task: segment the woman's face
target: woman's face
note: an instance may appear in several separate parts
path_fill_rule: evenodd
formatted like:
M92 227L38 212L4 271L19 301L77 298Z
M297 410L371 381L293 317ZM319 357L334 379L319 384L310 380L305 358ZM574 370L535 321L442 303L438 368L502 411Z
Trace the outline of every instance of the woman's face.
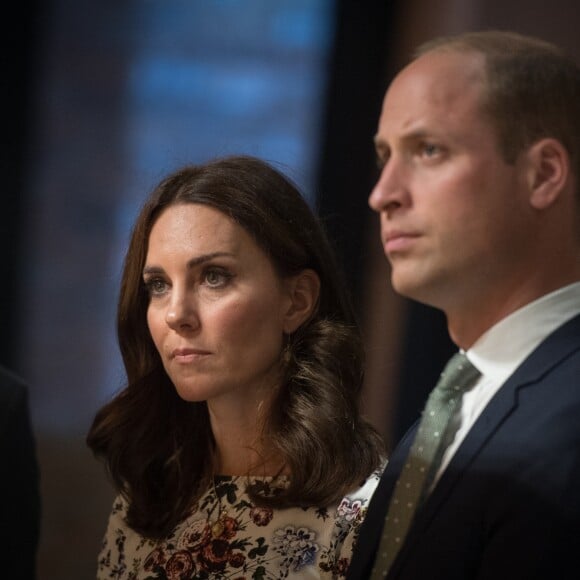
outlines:
M143 276L150 298L147 315L149 329L166 371L181 397L186 401L223 400L262 400L264 392L269 393L279 383L279 362L284 332L288 330L288 315L292 308L290 282L277 275L269 258L244 229L218 210L201 204L170 205L159 217L151 230Z

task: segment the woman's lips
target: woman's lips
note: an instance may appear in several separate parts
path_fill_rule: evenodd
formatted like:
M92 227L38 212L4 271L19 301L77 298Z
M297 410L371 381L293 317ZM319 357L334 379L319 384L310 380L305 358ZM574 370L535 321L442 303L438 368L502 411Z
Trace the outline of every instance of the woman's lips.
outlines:
M176 362L181 364L185 364L190 363L205 357L212 353L208 351L194 348L179 348L172 351L170 358Z

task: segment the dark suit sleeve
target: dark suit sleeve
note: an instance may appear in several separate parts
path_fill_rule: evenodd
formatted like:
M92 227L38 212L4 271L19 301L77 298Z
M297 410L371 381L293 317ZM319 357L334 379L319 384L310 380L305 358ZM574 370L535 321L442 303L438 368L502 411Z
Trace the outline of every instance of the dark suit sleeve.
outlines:
M527 445L536 452L530 453L526 461L520 463L510 482L505 476L495 485L491 479L490 484L498 489L497 498L489 503L487 514L488 526L484 529L486 542L477 576L478 580L490 580L502 577L518 579L571 578L580 577L580 461L580 431L569 426L580 423L580 404L576 403L563 413L543 422L543 432L537 432L534 442ZM580 375L575 379L580 381Z
M31 423L27 388L18 378L0 368L0 456L2 460L2 468L0 472L0 542L4 555L0 568L2 577L14 580L30 580L36 578L36 557L39 539L40 515L39 476L34 437Z

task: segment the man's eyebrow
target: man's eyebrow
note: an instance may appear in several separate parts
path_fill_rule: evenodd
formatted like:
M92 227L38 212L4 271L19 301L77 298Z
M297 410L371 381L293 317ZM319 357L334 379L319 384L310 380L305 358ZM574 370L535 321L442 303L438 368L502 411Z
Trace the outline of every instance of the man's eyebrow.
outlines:
M212 252L214 253L204 254L193 258L187 262L187 268L190 269L216 258L221 257L232 257L233 254L226 252ZM149 266L146 265L143 270L143 275L146 275L162 273L164 271L161 267L153 265Z
M430 133L426 129L422 128L417 128L401 135L397 140L402 143L408 143L421 140L429 137ZM387 142L382 139L378 134L373 139L376 151L379 152L388 152L391 148Z

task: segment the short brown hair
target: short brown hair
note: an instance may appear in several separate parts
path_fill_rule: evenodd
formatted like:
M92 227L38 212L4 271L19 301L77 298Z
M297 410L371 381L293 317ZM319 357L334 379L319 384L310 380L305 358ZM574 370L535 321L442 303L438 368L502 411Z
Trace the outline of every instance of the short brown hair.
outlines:
M420 45L415 52L415 58L433 51L469 51L482 54L485 60L485 78L487 90L483 102L484 110L496 127L500 148L506 161L512 164L520 152L541 138L552 137L564 145L570 155L573 174L580 178L580 68L562 49L543 40L508 31L489 30L470 32L454 36L440 37Z

